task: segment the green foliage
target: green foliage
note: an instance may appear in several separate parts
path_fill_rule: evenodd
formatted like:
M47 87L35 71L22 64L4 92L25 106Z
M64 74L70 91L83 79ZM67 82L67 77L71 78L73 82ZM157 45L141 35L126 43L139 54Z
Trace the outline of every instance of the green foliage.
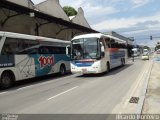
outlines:
M77 15L77 11L72 7L68 6L64 6L63 9L67 15L68 16L73 16Z
M146 46L144 46L143 49L147 49L150 50L150 47Z
M156 44L155 50L156 50L160 49L160 42L157 42L157 46Z

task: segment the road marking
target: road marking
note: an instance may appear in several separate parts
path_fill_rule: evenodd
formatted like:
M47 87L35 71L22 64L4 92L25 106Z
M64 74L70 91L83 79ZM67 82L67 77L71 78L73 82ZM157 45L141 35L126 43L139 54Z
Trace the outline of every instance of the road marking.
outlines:
M66 93L71 91L79 87L80 86L75 86L77 87L74 87L70 89L56 95L47 99L48 100L54 99L55 98Z
M1 92L0 95L7 93L8 92Z
M71 74L71 75L57 78L50 78L50 80L48 81L43 82L43 81L39 83L38 84L38 80L36 84L32 84L24 87L19 88L15 91L25 90L26 89L38 87L44 85L55 83L59 82L59 81L73 77L77 76L75 75L77 74ZM52 80L53 79L55 80Z
M142 111L144 103L145 97L146 97L147 89L149 82L150 77L153 65L153 61L151 61L150 64L147 76L146 75L146 80L144 81L146 81L144 85L143 89L141 93L141 98L139 103L137 109L136 113L140 114Z
M143 70L137 78L136 82L134 83L134 87L131 88L127 94L128 98L127 96L128 99L125 100L123 107L123 109L126 108L129 103L129 101L131 97L131 95L132 97L134 93L137 89L142 81L144 81L144 77L146 74L148 70L147 67L148 67L146 63L142 70L144 69L144 72ZM129 94L129 95L128 96L128 94Z

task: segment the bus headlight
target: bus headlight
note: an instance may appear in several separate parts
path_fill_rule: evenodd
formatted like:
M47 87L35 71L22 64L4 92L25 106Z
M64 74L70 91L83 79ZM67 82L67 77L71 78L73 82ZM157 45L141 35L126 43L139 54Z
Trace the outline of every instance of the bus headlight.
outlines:
M93 67L93 69L98 69L98 67Z

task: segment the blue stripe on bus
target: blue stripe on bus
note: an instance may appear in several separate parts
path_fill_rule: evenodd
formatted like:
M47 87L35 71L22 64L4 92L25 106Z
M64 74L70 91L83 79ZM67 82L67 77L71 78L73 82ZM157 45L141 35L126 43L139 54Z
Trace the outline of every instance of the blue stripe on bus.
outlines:
M93 65L95 63L93 62L86 62L76 61L72 61L71 63L76 66L79 67L88 67Z
M110 59L112 64L118 64L116 63L120 62L121 57L122 58L125 58L125 51L124 50L120 50L118 51L114 51L110 52Z
M110 59L117 59L123 57L125 57L125 51L120 51L116 52L111 52L110 55Z

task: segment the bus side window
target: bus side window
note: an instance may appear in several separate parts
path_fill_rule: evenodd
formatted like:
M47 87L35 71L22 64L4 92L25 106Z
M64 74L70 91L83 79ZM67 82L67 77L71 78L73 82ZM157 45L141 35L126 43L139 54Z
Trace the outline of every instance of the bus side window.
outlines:
M33 47L39 44L38 43L38 42L34 40L19 39L15 38L6 38L6 40L3 47L2 52L2 54L30 54L30 52L26 52L32 49L33 51Z
M104 47L105 48L106 48L105 39L106 38L100 38L100 42L102 42L102 44Z
M20 47L19 45L19 50L21 47L21 50L25 49L34 48L34 46L37 46L39 44L38 41L32 40L21 40L24 41L23 44L22 43Z
M115 44L115 48L119 48L120 47L117 41Z
M24 50L16 54L38 54L38 52L37 48L32 48L30 49Z
M3 49L2 50L2 55L7 55L12 54L12 51L9 45L4 45Z
M19 39L17 39L17 40L17 44L16 53L19 54L36 54L37 52L36 51L36 47L38 44L38 42L34 40ZM35 45L35 49L34 47Z
M113 40L110 40L110 44L111 48L116 48L116 45L115 40L111 39Z
M39 49L39 53L42 54L51 54L51 51L48 46L41 46Z
M65 47L61 47L61 54L66 54L66 50Z
M6 40L2 49L2 54L5 55L11 54L15 54L18 46L17 47L18 40L13 38L6 38Z
M106 46L107 48L111 48L110 39L108 38L105 39Z
M66 50L65 52L66 48L64 47L52 47L52 54L66 54Z
M58 49L57 47L52 47L52 54L57 54L59 50Z

